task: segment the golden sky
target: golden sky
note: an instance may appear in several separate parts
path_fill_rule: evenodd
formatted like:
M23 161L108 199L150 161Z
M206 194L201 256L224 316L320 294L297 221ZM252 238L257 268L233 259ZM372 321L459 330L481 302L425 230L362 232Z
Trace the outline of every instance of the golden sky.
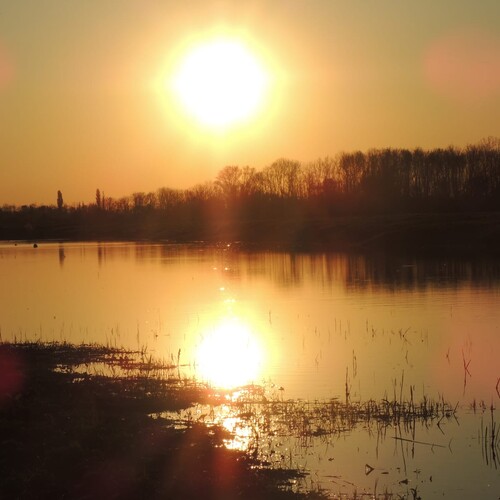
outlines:
M488 135L500 136L500 2L496 0L416 0L253 0L244 1L74 0L0 0L0 204L55 203L57 190L61 189L66 203L93 202L96 187L116 198L137 191L152 191L163 186L184 188L213 179L224 165L248 165L260 169L282 156L306 162L342 151L383 147L429 148L473 143ZM253 115L225 128L211 126L192 117L169 86L191 47L202 47L221 37L242 44L265 73L267 89ZM199 69L197 79L210 81L209 69ZM245 71L232 61L228 75Z

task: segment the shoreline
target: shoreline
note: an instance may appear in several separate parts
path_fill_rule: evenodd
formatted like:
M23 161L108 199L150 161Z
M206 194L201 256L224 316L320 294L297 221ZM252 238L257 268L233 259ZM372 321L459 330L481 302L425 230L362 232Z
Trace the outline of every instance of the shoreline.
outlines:
M0 231L0 241L33 243L38 242L123 242L144 242L174 244L207 244L236 243L245 249L295 251L344 251L424 254L429 253L447 253L471 255L495 254L500 251L500 212L470 212L466 213L428 213L385 215L348 215L324 218L305 219L295 218L236 221L221 218L201 228L185 228L181 231L158 227L153 230L149 228L129 227L126 234L104 227L79 232L76 227L64 236L48 229L30 235L22 231Z

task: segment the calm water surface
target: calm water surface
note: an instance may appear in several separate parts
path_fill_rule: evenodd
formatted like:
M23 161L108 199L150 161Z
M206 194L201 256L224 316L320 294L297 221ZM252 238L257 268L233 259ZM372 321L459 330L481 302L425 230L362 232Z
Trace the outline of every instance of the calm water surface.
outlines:
M145 347L160 358L180 360L185 374L227 389L254 382L275 389L284 400L345 399L347 390L351 401L399 397L430 398L459 405L459 416L442 423L411 428L413 444L364 426L334 436L312 439L305 443L291 437L268 444L267 452L309 470L309 487L323 486L338 494L351 491L354 483L358 491L407 493L416 488L423 498L500 498L498 459L484 445L484 430L498 424L496 411L489 411L499 403L497 386L500 375L500 261L486 260L391 258L331 253L299 254L271 252L246 252L231 246L212 247L114 243L40 244L37 250L26 244L0 244L0 331L3 340L22 339L63 340L76 343L95 342L134 348ZM245 430L219 408L219 420L237 431L243 447ZM487 410L469 410L472 403ZM365 463L375 468L366 476Z

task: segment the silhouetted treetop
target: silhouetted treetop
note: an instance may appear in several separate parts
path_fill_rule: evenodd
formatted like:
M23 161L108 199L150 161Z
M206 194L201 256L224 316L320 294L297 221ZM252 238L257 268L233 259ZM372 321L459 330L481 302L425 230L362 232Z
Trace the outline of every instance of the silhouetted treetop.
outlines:
M59 189L57 192L57 208L60 210L62 210L64 205L62 193Z
M307 221L332 218L341 215L360 214L442 213L457 212L500 211L500 139L491 137L464 148L449 147L429 150L389 148L340 153L305 163L286 158L280 158L259 170L249 166L228 165L221 169L213 180L184 189L162 187L154 192L135 191L132 195L114 199L97 188L94 203L65 207L61 191L57 193L56 206L24 205L20 207L3 205L0 211L0 238L33 237L56 237L73 227L74 233L103 234L115 231L122 235L157 237L193 234L202 239L212 232L225 230L228 237L238 238L246 224L272 220L296 221L303 231L307 231Z

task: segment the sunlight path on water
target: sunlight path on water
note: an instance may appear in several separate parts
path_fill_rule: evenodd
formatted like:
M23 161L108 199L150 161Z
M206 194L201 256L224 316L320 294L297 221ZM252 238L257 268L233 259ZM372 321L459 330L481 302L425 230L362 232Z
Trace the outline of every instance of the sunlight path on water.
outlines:
M22 243L0 243L0 301L0 337L4 340L53 340L126 346L178 365L176 376L207 383L218 396L206 407L190 408L192 422L217 423L232 433L225 446L244 450L279 468L298 465L310 471L309 479L335 492L371 492L371 499L386 489L401 498L412 499L412 488L420 497L487 498L499 485L498 409L498 381L500 266L497 259L445 257L377 256L327 253L251 252L225 246L106 243L39 243L38 248ZM374 405L392 412L403 404L410 408L409 419L374 418ZM437 401L437 412L413 419L414 403ZM442 416L445 401L458 415ZM367 476L366 463L374 470Z

